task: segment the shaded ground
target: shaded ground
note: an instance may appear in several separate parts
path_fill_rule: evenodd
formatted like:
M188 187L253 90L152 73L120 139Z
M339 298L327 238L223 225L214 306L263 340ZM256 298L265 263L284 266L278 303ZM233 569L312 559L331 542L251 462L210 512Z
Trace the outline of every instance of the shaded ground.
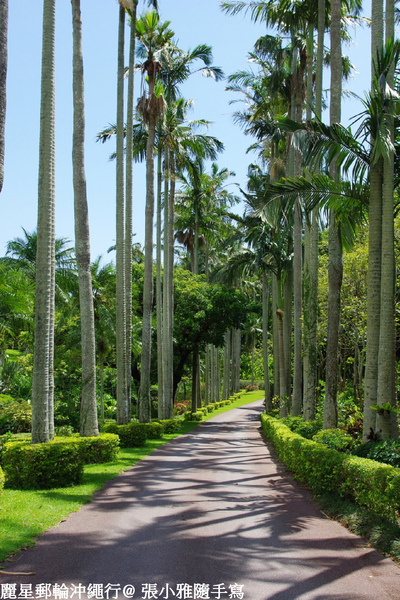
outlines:
M78 512L42 536L34 548L21 552L8 570L34 572L34 577L0 576L0 599L11 589L5 583L16 584L16 598L32 589L32 597L65 598L131 598L147 600L154 598L186 600L195 598L261 600L400 600L400 569L339 524L323 517L306 491L298 486L273 459L259 432L259 413L262 407L260 401L224 413L206 422L190 433L170 442L112 481Z

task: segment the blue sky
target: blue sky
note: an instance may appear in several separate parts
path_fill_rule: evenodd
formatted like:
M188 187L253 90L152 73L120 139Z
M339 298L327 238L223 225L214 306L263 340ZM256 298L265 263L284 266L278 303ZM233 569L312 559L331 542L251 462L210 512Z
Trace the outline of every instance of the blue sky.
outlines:
M4 255L6 242L23 234L21 226L30 231L36 229L40 86L42 3L38 0L9 0L9 57L7 89L5 180L1 198L0 255ZM81 0L82 7L86 124L86 169L91 235L92 259L101 254L107 262L114 257L105 253L115 240L115 165L108 157L114 149L113 141L103 145L95 142L96 134L115 119L116 103L116 64L118 5L116 0ZM212 45L215 65L222 67L226 75L247 67L247 55L257 38L265 32L265 26L251 22L249 15L227 16L220 9L218 0L159 0L161 19L170 21L180 47L187 50L201 43ZM72 174L72 27L70 0L57 0L56 27L56 235L74 240ZM235 97L225 91L225 82L217 83L196 73L183 88L184 97L194 99L195 106L190 118L211 120L213 124L209 131L225 144L226 150L218 160L218 165L236 172L235 182L245 187L247 166L255 157L245 153L251 142L232 121L232 113L236 107L228 103ZM369 32L366 28L350 32L355 41L346 49L358 71L346 87L362 96L369 83ZM143 166L137 164L134 171L134 223L135 241L143 242L145 185L145 172ZM353 100L344 100L343 121L360 111L360 104ZM139 13L144 11L148 4L139 0ZM139 78L135 84L138 93L140 85ZM370 16L367 8L364 16Z

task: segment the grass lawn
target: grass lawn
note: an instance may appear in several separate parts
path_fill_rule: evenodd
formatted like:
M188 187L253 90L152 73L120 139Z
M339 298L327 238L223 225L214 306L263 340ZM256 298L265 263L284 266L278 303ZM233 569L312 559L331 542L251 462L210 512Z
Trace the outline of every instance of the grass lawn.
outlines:
M121 449L116 460L109 463L88 465L84 466L84 475L82 484L72 487L33 491L34 490L15 490L5 489L0 498L0 562L18 552L21 548L32 546L39 535L65 518L72 512L76 511L84 504L90 501L94 493L103 487L104 483L130 467L165 443L182 434L188 432L201 423L195 422L182 422L182 428L180 432L172 434L165 434L162 440L148 440L143 448ZM236 401L231 404L209 413L204 420L208 420L216 415L260 399L264 397L264 391L246 392Z

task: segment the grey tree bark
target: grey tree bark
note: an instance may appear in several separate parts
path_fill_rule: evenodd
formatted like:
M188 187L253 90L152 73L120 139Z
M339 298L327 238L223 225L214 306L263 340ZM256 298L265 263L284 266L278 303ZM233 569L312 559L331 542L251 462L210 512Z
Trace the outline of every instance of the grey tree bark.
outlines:
M396 329L395 322L395 277L394 216L394 157L392 152L384 158L383 195L382 200L382 247L381 280L380 325L377 396L379 406L389 403L394 409L397 403L395 383L395 355L393 351L394 338ZM382 409L377 414L376 430L381 439L390 439L393 432L398 438L397 413ZM385 13L386 25L385 34L386 40L394 40L394 24L395 20L393 0L387 0ZM394 121L391 112L386 115L388 128L390 132L392 143L394 143ZM390 68L387 78L387 84L394 88L394 68Z
M126 315L125 262L125 202L124 169L124 66L125 24L125 9L120 3L119 10L118 52L117 95L117 138L116 161L116 352L117 374L117 424L124 424L130 421L127 406L126 367Z
M51 326L52 320L53 284L55 264L54 257L54 244L55 240L54 219L55 189L54 191L55 113L55 0L44 0L43 11L42 60L41 89L40 130L39 163L38 208L35 307L35 331L32 392L32 443L49 442L49 400L51 375L50 371L52 362L50 356L54 331Z
M150 396L151 378L151 329L153 294L153 231L154 209L154 150L156 126L159 117L157 101L154 92L155 87L156 67L154 63L148 70L149 98L148 103L148 134L146 150L146 196L145 219L145 255L143 301L141 369L139 397L139 421L148 423L151 419L151 400Z
M338 348L340 317L340 303L343 272L342 251L339 229L333 211L331 211L330 217L328 251L329 255L328 274L328 311L326 363L326 383L323 424L324 428L335 428L337 424L337 393L338 371ZM331 5L331 69L330 124L340 123L341 115L342 71L341 32L341 0L332 0ZM333 163L330 167L332 178L337 179L337 166Z
M363 440L367 441L368 437L375 434L376 422L376 412L370 407L377 404L378 368L378 363L380 331L381 267L382 243L382 197L383 175L383 162L381 157L370 165L369 233L368 266L367 291L367 339L364 390L364 407ZM383 41L383 0L372 0L371 38L371 61L376 58L377 52L381 50ZM371 81L373 76L374 66L372 61L371 66ZM371 143L375 143L372 138Z
M269 340L269 300L270 302L269 284L265 270L263 271L262 278L262 312L263 334L263 361L264 379L265 401L265 408L266 412L270 412L272 409L272 402L269 375L269 352L268 348Z
M124 251L125 322L125 373L126 381L125 385L126 395L126 404L125 408L126 416L126 421L129 422L131 416L132 380L132 271L133 202L133 129L134 107L134 82L135 60L136 20L136 15L137 1L128 3L128 10L131 18L130 25L129 68L127 99L126 149L126 181L125 204L125 228Z
M82 380L80 422L80 432L82 436L98 436L98 427L96 393L95 337L93 297L91 271L89 226L86 181L84 159L85 117L84 112L84 90L82 44L82 30L80 0L72 0L73 40L73 94L74 116L72 157L73 161L75 231L75 247L79 279L80 318L81 326Z

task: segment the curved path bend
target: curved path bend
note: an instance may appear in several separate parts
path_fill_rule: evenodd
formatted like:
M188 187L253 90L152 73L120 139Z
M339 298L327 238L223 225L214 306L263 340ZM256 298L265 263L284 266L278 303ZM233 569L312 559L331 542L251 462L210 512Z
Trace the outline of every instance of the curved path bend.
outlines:
M41 537L35 547L20 553L9 569L15 571L35 571L34 577L4 576L0 577L0 598L10 590L4 583L16 583L16 597L42 598L132 598L139 600L196 600L242 600L400 600L400 568L390 560L385 558L339 524L324 517L311 498L272 457L259 432L259 413L263 409L260 401L214 417L191 432L168 443L106 485L87 505Z

